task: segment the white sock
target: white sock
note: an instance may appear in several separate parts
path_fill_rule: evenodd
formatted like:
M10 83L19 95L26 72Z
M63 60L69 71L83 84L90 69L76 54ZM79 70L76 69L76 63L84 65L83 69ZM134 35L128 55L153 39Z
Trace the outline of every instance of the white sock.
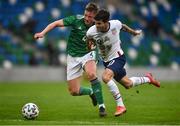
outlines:
M123 102L119 89L116 84L113 80L110 80L107 84L108 87L115 100L117 104L117 106L124 106Z
M130 77L132 78L128 78L133 82L133 86L137 86L143 84L151 82L150 81L148 77Z

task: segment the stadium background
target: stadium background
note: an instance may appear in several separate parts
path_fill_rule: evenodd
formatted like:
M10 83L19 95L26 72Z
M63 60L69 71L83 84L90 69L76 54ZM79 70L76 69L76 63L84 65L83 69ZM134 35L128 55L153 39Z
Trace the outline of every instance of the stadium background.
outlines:
M135 29L142 29L144 33L140 36L134 37L125 32L121 32L122 47L127 57L127 63L126 67L129 76L140 76L149 71L153 73L157 78L161 80L161 88L156 88L151 85L144 85L136 87L130 90L125 90L122 86L118 84L120 90L124 99L124 102L128 110L126 114L117 119L113 115L115 108L115 103L106 86L103 83L103 92L108 114L107 118L101 119L98 116L98 109L93 107L87 97L72 97L68 92L66 82L66 45L69 32L69 28L57 28L47 34L45 38L35 41L33 38L34 33L40 31L48 24L58 19L75 14L83 14L83 10L86 4L91 1L85 0L0 0L0 124L7 125L22 125L26 124L31 125L51 125L49 124L69 125L130 125L134 124L139 125L167 125L180 125L180 100L179 98L180 94L179 90L180 86L180 73L179 69L180 59L180 4L179 0L93 0L98 4L109 9L111 13L111 19L119 19L124 23ZM29 121L23 119L21 113L21 109L24 104L29 102L33 102L37 104L40 109L40 114L37 120ZM98 74L100 77L103 69L101 61L98 65ZM82 85L89 86L88 80L82 79Z

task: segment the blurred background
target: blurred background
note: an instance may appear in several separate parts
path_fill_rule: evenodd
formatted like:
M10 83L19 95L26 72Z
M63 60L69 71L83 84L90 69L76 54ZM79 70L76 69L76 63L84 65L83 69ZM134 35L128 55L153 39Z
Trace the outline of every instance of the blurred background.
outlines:
M85 6L88 2L96 2L100 7L109 9L111 15L111 19L119 19L121 22L126 24L134 29L142 29L144 34L134 37L127 33L121 32L120 36L122 43L122 47L126 55L127 59L126 67L131 75L132 74L141 72L143 73L148 70L153 71L161 80L168 79L179 80L180 74L179 70L180 58L180 2L177 0L0 0L0 80L65 80L66 60L66 46L70 28L57 28L47 34L45 38L35 41L33 38L34 33L39 32L50 23L56 20L75 14L83 14ZM99 63L100 72L103 70L102 63Z

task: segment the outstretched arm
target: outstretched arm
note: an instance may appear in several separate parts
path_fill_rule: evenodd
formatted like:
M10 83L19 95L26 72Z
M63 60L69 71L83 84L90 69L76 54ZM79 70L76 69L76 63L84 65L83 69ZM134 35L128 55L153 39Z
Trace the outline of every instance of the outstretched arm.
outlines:
M142 31L143 30L134 30L125 24L122 24L122 30L130 33L135 36L138 35L140 35Z
M45 29L40 32L35 34L34 37L36 39L45 37L44 36L44 35L56 27L64 27L64 24L62 19L60 20L54 21L54 22L49 24Z

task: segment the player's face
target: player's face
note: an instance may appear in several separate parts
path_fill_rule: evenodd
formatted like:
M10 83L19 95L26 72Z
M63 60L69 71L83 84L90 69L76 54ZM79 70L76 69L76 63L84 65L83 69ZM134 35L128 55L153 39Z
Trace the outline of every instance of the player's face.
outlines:
M94 12L86 11L84 13L84 21L86 25L91 26L94 22L95 13Z
M106 32L109 28L109 22L107 21L108 22L99 21L95 21L95 24L98 31L102 32Z

